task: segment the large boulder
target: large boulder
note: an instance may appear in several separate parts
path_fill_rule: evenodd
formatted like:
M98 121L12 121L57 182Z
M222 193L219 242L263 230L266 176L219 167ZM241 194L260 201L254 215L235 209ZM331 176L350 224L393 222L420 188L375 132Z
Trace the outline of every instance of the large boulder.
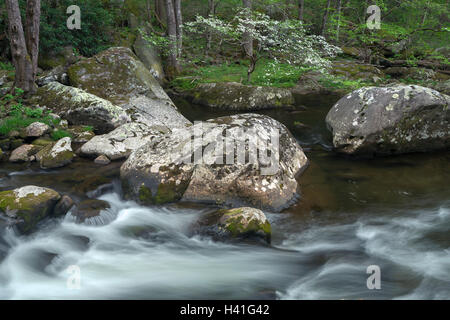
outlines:
M71 84L90 93L107 100L125 109L131 116L132 120L150 124L164 125L171 129L179 127L185 127L192 124L179 113L171 100L151 73L129 48L115 47L102 52L91 58L82 60L70 67L68 71Z
M297 183L296 176L307 167L308 160L300 147L284 125L267 116L255 114L244 114L213 119L198 123L188 128L175 130L148 143L133 152L121 168L121 177L126 197L148 204L157 204L179 200L211 202L236 206L246 205L278 211L286 207L297 198Z
M62 167L72 162L74 155L71 145L71 138L66 137L59 140L54 144L46 146L41 150L39 154L40 167L44 169L49 169Z
M247 111L285 107L292 107L295 102L292 94L289 89L257 86L251 86L233 82L228 82L224 83L208 83L200 84L189 94L192 94L194 103L207 106L212 108L216 108L230 110L243 110Z
M96 136L82 146L80 150L81 155L89 157L96 157L101 155L105 155L111 160L117 160L126 158L135 150L159 136L168 132L168 129L164 126L156 126L150 127L142 123L132 122L123 125L117 128L113 131L104 135Z
M225 209L203 215L195 225L194 228L194 233L211 236L213 239L222 241L233 240L255 240L270 243L271 239L271 226L264 213L258 209L247 207L241 207L243 208Z
M128 121L129 117L123 109L104 99L100 98L81 89L63 85L57 82L52 82L40 88L39 87L37 94L34 98L33 102L49 108L65 119L76 125L89 125L94 127L97 132L101 133L105 133L109 132L120 125Z
M387 87L365 87L348 94L336 103L329 112L326 118L326 123L333 135L333 143L336 150L343 153L369 156L378 155L397 154L411 152L422 152L448 148L450 144L449 106L450 98L434 90L419 86L411 86L399 85Z
M51 189L34 186L26 186L12 190L0 192L0 219L6 220L7 225L17 227L19 231L26 233L30 232L36 225L40 221L52 214L56 204L61 197L57 192Z

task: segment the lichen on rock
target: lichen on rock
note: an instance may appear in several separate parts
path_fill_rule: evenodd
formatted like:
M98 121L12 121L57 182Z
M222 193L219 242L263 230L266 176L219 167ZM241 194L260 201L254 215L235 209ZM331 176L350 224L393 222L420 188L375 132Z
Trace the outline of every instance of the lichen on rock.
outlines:
M345 96L334 105L326 117L327 126L333 134L333 143L336 151L344 153L367 156L397 154L412 152L423 152L448 148L450 144L450 119L449 106L450 98L432 89L419 86L398 85L386 87L367 87L359 89Z
M36 224L53 213L53 210L56 204L61 197L57 192L51 189L34 186L25 186L13 190L0 192L0 216L7 221L7 225L17 227L20 232L27 233L33 230Z

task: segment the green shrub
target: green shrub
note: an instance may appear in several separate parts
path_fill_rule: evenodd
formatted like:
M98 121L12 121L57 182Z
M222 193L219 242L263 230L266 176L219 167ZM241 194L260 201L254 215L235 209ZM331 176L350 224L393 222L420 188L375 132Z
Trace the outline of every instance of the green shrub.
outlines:
M65 137L70 137L70 138L74 137L68 132L64 130L56 130L52 132L51 136L52 140L57 141Z
M95 0L59 0L57 6L51 1L43 1L41 10L40 47L41 52L49 52L56 53L66 46L72 46L81 54L87 56L91 56L107 48L111 42L112 37L110 36L113 30L114 14L107 10L101 1ZM66 21L69 16L65 10L71 5L78 5L81 10L81 30L69 30L66 25ZM22 9L26 7L22 6Z

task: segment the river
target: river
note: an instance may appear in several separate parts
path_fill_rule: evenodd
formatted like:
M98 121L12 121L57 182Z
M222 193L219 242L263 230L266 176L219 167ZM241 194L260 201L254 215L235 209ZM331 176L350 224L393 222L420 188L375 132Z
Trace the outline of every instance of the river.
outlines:
M64 168L49 172L41 170L34 164L30 166L5 164L0 169L0 191L30 184L53 188L62 193L67 193L77 200L93 197L108 201L112 207L100 218L87 225L75 224L69 216L46 221L40 225L38 231L28 236L19 236L10 231L0 234L0 299L450 299L450 152L408 155L368 160L357 160L336 155L331 152L331 135L325 128L324 117L334 101L330 96L304 102L307 107L289 111L261 111L284 123L296 137L312 164L299 179L302 198L293 206L280 213L265 212L274 229L271 247L214 242L209 239L190 235L189 226L200 214L216 208L194 204L175 204L163 206L145 207L121 199L118 181L120 162L100 168L85 160L79 160ZM201 120L232 113L205 109L180 99L174 99L182 113L191 120ZM367 266L378 265L381 272L381 289L367 289ZM79 285L72 287L70 270L69 266L75 266L79 272ZM101 185L101 192L85 192Z

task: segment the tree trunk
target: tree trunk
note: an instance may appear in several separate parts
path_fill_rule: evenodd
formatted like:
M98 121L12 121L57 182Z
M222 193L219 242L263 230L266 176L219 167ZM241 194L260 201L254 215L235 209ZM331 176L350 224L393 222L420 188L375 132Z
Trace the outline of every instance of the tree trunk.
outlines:
M34 82L37 72L39 48L40 21L41 14L40 7L40 0L28 0L27 3L26 13L25 30L25 37L27 49L32 63L32 78Z
M155 0L155 16L161 28L165 28L163 21L166 21L167 19L165 12L165 0Z
M206 36L206 48L205 55L207 56L209 53L211 49L211 46L212 36L211 32L207 31ZM215 1L213 0L208 0L208 6L207 17L216 15L215 14Z
M336 41L339 42L340 26L341 18L342 0L338 0L337 7L337 12L338 18L336 34Z
M304 0L299 0L298 2L299 10L298 14L298 19L303 22L304 18Z
M8 14L8 29L10 40L12 59L16 72L14 86L22 89L27 94L31 94L36 92L35 75L37 67L37 63L39 36L40 0L31 1L27 1L27 17L26 26L28 35L26 39L24 32L18 0L6 0L6 7ZM27 50L27 43L31 46Z
M328 0L327 2L327 6L324 14L323 19L321 30L321 35L323 36L325 35L326 27L327 22L330 8L331 2L331 0Z
M244 49L245 53L248 57L253 57L253 40L251 36L251 34L246 32L243 36L244 45ZM251 10L252 8L252 0L243 0L243 6L248 9Z
M174 7L176 22L177 43L177 57L181 57L183 36L182 24L182 22L181 0L174 0Z
M168 66L168 73L167 71L169 77L173 77L175 74L179 73L180 69L179 63L177 57L178 48L177 43L177 26L173 0L165 0L165 4L167 21L167 33L169 40Z

